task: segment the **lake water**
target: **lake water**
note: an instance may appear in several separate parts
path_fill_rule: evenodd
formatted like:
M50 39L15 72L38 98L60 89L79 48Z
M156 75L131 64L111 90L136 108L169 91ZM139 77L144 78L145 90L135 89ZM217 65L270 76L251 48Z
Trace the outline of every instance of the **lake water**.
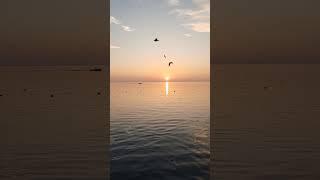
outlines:
M104 90L105 82L105 71L97 72L90 72L91 67L73 67L0 67L0 74L0 179L39 179L43 180L50 179L107 179L109 170L108 167L108 135L109 131L106 107L106 94Z
M112 82L111 87L111 127L110 131L111 135L111 180L118 180L124 179L151 180L161 179L180 180L197 179L205 180L209 179L209 160L210 156L209 145L210 92L210 82L147 82L142 84L123 82Z
M213 115L211 145L211 152L214 158L211 179L220 180L271 180L296 179L313 180L320 179L320 133L319 129L320 121L320 86L319 82L320 72L320 65L316 64L267 64L263 65L247 64L239 65L233 64L228 65L214 65L214 84L215 88L213 96L214 111Z

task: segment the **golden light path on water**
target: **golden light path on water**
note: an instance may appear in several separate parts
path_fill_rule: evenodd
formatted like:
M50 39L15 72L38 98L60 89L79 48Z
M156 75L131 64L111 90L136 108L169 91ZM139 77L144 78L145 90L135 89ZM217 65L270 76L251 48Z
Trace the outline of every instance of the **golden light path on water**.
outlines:
M170 82L166 81L166 96L168 96L169 92L169 83Z

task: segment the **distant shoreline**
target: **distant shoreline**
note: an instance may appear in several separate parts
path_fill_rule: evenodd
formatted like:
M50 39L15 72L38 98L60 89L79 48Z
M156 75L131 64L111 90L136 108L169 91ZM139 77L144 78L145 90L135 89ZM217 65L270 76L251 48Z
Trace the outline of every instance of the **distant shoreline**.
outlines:
M55 71L77 71L98 71L96 70L104 71L106 68L107 67L103 65L99 65L81 66L73 66L69 65L71 66L0 66L0 72L9 71L7 72L12 72L16 71L21 72L25 71L28 72L32 72Z

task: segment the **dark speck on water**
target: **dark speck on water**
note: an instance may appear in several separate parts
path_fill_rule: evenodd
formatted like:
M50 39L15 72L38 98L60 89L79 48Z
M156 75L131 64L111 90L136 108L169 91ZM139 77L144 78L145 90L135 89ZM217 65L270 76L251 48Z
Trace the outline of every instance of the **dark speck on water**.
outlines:
M264 90L272 90L272 87L270 86L264 86Z
M102 70L98 68L93 68L95 69L90 69L90 71L102 71Z
M50 97L53 98L54 96L55 95L51 94Z

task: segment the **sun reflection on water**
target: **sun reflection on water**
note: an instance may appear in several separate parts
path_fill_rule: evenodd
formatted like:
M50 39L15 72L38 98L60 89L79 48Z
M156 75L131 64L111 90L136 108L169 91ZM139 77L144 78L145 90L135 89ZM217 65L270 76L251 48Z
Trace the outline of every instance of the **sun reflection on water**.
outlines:
M169 83L170 82L166 81L166 96L168 96L169 92Z

